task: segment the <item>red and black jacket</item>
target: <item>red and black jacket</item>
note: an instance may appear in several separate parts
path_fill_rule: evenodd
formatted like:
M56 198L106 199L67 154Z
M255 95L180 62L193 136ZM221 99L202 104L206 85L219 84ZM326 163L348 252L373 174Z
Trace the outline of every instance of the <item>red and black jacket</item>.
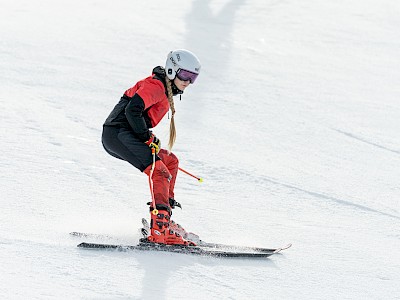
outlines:
M170 107L167 95L165 83L165 70L160 66L153 69L153 74L150 76L138 82L124 93L119 102L114 108L106 120L103 126L108 126L121 127L131 129L140 141L145 142L150 138L150 133L149 128L153 128L158 124L168 111Z

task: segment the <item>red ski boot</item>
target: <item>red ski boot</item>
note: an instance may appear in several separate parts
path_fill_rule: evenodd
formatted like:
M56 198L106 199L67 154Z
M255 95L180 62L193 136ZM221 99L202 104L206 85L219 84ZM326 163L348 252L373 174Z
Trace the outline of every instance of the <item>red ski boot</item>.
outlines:
M187 232L181 225L172 220L170 220L170 223L169 228L180 235L181 236L186 240L190 242L196 244L194 245L199 245L201 242L200 237L196 234L191 232Z
M185 240L181 235L170 228L171 221L170 217L171 215L171 211L169 207L162 205L157 205L158 214L153 214L152 207L150 214L151 215L150 234L147 238L149 242L171 245L190 245L195 246L195 243Z

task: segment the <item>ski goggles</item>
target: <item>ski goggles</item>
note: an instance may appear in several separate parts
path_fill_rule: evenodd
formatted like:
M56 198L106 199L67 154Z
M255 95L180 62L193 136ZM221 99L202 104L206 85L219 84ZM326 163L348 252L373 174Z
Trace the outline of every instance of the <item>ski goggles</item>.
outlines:
M190 81L191 84L193 84L198 76L200 74L196 73L183 69L178 69L177 73L176 71L176 76L182 81Z

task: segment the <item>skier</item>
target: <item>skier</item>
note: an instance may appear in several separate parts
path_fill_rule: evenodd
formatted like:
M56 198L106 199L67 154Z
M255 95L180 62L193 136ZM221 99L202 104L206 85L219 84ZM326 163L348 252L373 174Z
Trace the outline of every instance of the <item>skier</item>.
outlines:
M201 66L198 58L191 51L179 49L168 53L165 68L158 66L154 68L151 76L139 81L125 92L106 120L103 126L102 143L107 153L119 159L125 160L144 173L151 177L155 206L150 205L151 226L150 234L147 238L149 242L168 244L193 245L194 243L186 240L175 231L185 232L182 228L171 220L172 209L180 205L174 198L174 189L178 168L178 159L172 152L162 149L160 140L154 135L150 129L156 126L171 108L172 114L170 124L169 150L171 150L176 138L174 118L175 111L173 96L182 94L189 85L194 83L199 74ZM155 154L155 163L153 168L154 156Z

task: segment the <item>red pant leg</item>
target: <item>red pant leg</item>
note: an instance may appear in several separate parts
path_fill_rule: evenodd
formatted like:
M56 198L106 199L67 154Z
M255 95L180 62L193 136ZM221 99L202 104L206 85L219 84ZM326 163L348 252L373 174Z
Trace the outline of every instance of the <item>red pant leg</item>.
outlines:
M153 191L156 204L161 204L169 207L169 193L171 177L172 177L170 173L165 165L161 160L156 160L155 167L152 175L153 187ZM152 168L152 164L143 171L149 176Z
M170 180L169 191L169 196L170 198L174 198L174 191L175 183L178 171L179 161L175 154L164 149L161 149L158 155L161 159L169 171L172 176L172 179Z

